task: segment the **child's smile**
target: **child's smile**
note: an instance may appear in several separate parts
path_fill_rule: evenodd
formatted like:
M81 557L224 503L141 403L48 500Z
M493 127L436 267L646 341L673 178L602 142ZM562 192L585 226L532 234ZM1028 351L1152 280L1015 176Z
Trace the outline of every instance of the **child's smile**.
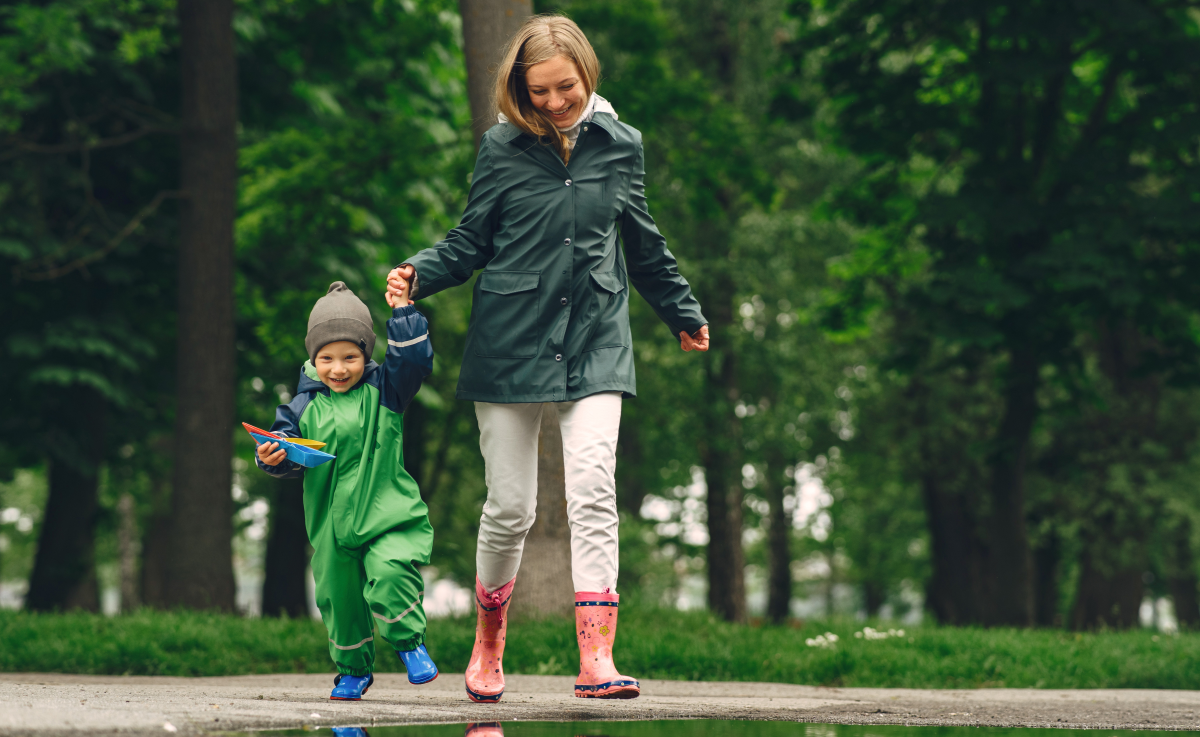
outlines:
M338 341L322 347L317 354L314 361L319 380L334 392L343 393L354 387L361 378L365 370L365 358L361 349L356 345L348 341Z

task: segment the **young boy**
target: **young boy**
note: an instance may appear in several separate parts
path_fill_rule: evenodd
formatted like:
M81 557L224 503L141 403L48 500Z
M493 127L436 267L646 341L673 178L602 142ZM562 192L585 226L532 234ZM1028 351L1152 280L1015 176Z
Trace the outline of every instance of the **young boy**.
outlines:
M280 479L304 476L304 507L308 537L314 550L311 563L315 580L317 603L328 632L330 654L339 671L330 699L358 701L373 682L374 624L403 661L411 684L430 683L439 673L423 645L427 620L422 605L423 581L417 565L429 563L434 533L414 479L404 470L402 454L402 414L433 367L427 320L409 302L407 293L387 296L394 313L387 324L388 345L384 367L370 360L376 338L369 309L339 280L316 303L310 315L305 345L310 360L303 366L293 401L278 408L272 433L326 442L324 449L337 459L309 470L289 461L277 442L258 445L258 466Z

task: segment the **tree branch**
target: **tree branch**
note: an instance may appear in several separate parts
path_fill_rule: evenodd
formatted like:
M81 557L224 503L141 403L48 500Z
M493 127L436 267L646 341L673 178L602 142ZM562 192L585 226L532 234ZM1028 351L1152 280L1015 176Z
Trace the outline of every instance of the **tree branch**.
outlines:
M174 134L178 132L176 128L157 126L145 126L145 127L117 136L105 139L101 139L91 143L69 143L50 145L44 145L26 141L18 141L14 147L0 155L0 161L11 159L23 153L48 154L47 155L81 152L110 148L127 144L154 133L165 133Z
M20 269L15 270L16 280L43 281L57 279L103 258L113 251L129 236L167 199L177 199L186 197L185 192L172 190L170 191L161 191L144 207L115 235L101 248L86 255L65 264L40 272L22 274Z

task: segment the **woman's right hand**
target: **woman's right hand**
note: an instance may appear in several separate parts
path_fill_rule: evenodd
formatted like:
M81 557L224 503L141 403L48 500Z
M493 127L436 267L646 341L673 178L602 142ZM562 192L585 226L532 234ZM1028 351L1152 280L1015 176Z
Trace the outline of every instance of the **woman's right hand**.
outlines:
M412 304L406 297L415 271L413 266L407 264L394 268L388 275L388 286L386 294L389 295L389 305L394 300L399 304ZM405 298L403 302L399 300Z
M286 459L286 449L280 448L280 444L276 442L265 442L258 445L256 450L259 458L264 465L275 467Z

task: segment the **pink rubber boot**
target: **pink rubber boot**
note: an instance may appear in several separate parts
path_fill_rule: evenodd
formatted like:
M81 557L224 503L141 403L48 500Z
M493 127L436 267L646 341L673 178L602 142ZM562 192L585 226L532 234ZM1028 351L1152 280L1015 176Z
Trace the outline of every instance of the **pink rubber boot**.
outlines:
M507 620L507 611L515 579L489 594L477 577L476 586L477 621L476 638L471 658L465 674L466 690L470 700L481 703L497 703L503 694L505 684L502 665L502 659L505 643Z
M612 651L617 629L619 595L613 594L606 588L603 593L577 592L575 598L576 629L580 654L580 671L575 687L575 696L583 698L628 699L639 697L640 692L639 681L620 674L614 665Z

